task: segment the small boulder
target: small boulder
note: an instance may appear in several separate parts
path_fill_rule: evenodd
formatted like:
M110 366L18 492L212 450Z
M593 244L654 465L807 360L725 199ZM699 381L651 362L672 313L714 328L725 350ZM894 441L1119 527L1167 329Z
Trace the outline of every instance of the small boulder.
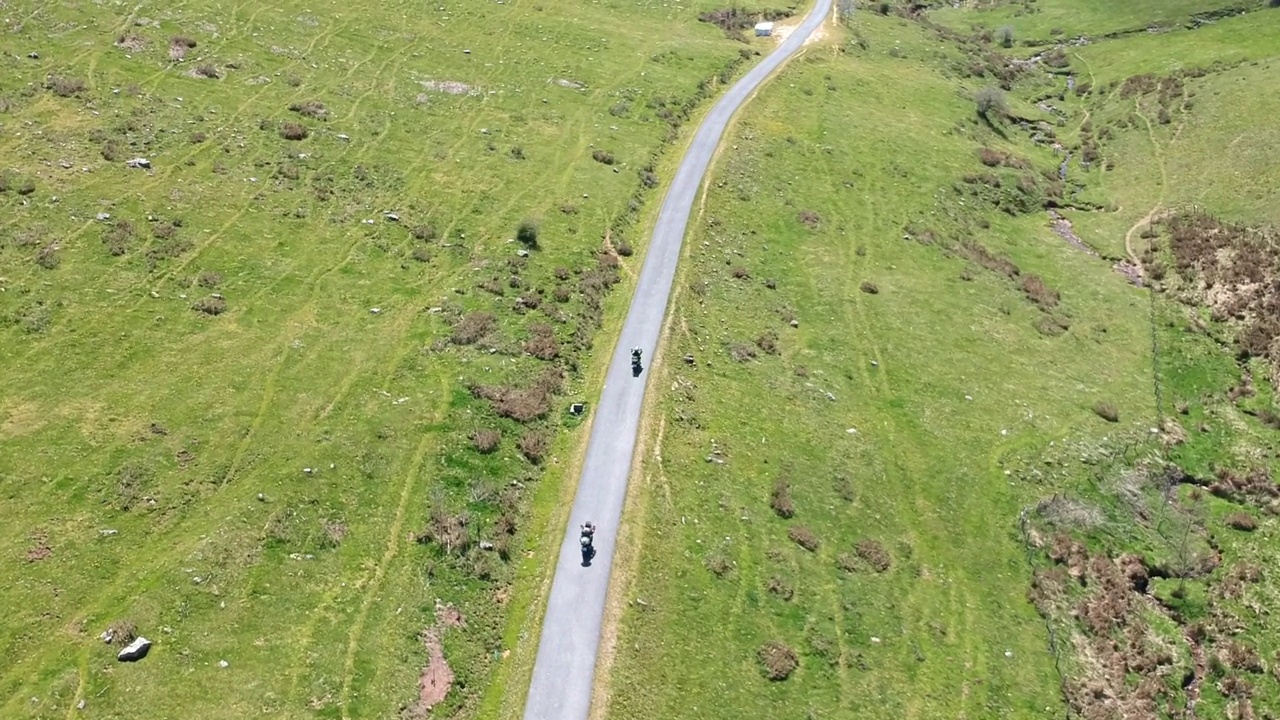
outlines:
M139 636L131 643L120 651L117 656L117 659L122 662L133 662L144 658L148 653L152 643L144 637Z
M126 161L126 166L132 168L149 169L151 168L151 164L149 160L145 158L135 158L130 160Z

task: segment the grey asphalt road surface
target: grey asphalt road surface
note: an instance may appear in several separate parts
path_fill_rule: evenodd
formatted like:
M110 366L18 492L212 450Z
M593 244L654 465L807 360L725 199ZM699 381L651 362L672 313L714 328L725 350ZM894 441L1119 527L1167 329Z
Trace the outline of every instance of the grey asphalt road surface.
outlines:
M559 555L524 713L525 720L586 720L589 714L601 628L616 538L636 442L646 383L647 366L659 338L689 216L712 157L732 117L753 92L815 31L830 14L832 0L816 0L816 5L787 39L735 84L714 105L697 130L665 198L621 335L607 372L605 386L596 408L587 452L565 538ZM582 563L579 526L590 519L598 526L594 544L598 553L587 567ZM646 366L640 377L633 377L629 351L637 345L643 349Z

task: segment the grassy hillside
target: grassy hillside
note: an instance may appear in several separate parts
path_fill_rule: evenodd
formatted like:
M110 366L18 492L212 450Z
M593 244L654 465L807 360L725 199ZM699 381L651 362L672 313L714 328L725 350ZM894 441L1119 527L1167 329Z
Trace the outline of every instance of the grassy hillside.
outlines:
M562 408L590 392L599 326L617 310L607 291L627 278L643 237L635 229L671 161L664 152L702 102L749 60L750 50L696 17L706 2L676 10L659 3L240 3L53 4L16 0L4 4L0 88L0 489L6 521L0 529L0 653L0 717L64 717L81 703L96 717L122 717L139 707L164 718L207 714L371 718L426 713L418 676L455 680L437 716L469 715L508 651L525 652L524 616L542 574L541 531L560 496L564 449L579 440ZM136 632L156 643L142 663L116 664L120 639ZM98 637L111 626L120 632L109 646ZM544 465L552 484L537 495Z
M918 17L860 13L849 32L790 66L744 115L717 169L690 247L664 361L648 451L629 505L629 570L616 598L620 611L608 697L610 717L1054 717L1169 717L1198 701L1209 717L1273 706L1272 650L1266 636L1275 589L1264 569L1275 550L1267 482L1248 486L1243 477L1273 462L1267 357L1236 366L1230 309L1200 310L1196 272L1237 279L1244 270L1179 261L1209 237L1246 237L1246 230L1186 229L1187 222L1152 210L1198 203L1224 219L1256 227L1275 221L1271 144L1253 142L1274 110L1268 70L1276 45L1254 15L1161 35L1122 35L1019 68L966 25L987 21L987 12L949 11ZM1078 31L1098 35L1133 24L1136 7L1099 7L1097 23ZM1046 17L1078 5L1037 0ZM983 89L997 100L984 116L974 110ZM1253 535L1235 529L1243 512L1257 525ZM1218 8L1197 2L1178 13Z

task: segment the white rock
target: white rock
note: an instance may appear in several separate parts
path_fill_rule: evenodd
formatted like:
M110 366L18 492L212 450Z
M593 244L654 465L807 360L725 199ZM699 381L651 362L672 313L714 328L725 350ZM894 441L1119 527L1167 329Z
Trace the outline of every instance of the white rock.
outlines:
M229 663L225 660L220 660L218 664L220 668L225 668L229 667Z
M117 659L122 662L132 662L146 657L152 642L144 637L139 636L131 643L120 651L117 656Z

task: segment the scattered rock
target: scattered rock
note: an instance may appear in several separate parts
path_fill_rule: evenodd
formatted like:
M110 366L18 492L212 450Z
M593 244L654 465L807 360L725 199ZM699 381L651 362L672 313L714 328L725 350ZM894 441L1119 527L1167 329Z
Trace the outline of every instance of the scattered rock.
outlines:
M425 90L455 95L475 94L475 89L471 86L465 83L457 81L446 81L428 80L421 83Z
M148 159L139 157L126 161L126 166L131 168L150 169L152 166Z
M218 664L220 668L225 668L229 667L229 665L228 661L224 660L220 660Z
M99 531L101 536L105 537L117 535L118 531L114 529L103 529Z
M400 222L400 217L395 213L388 213L384 216L386 220L392 222Z
M1129 260L1121 260L1113 265L1113 270L1121 274L1133 285L1139 287L1143 287L1143 276L1141 268L1136 264Z
M682 357L684 363L688 365L695 365L696 361L695 357L691 354L687 354Z
M1087 254L1091 256L1097 257L1098 253L1084 243L1074 231L1071 221L1064 217L1054 210L1049 210L1048 213L1051 219L1050 226L1053 232L1058 235L1069 244Z
M152 643L144 637L139 636L131 643L120 651L117 656L118 661L123 662L133 662L140 660L146 656Z
M376 307L370 309L370 313L374 315L380 314L381 310L380 308Z

